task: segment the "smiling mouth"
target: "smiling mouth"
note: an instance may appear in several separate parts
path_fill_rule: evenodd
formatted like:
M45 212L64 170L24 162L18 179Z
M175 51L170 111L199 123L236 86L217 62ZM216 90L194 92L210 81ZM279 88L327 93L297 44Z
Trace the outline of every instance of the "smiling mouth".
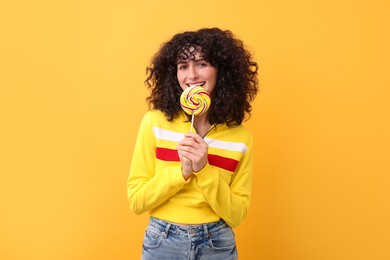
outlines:
M187 86L192 87L199 86L203 87L205 84L205 82L201 83L189 84L187 84Z

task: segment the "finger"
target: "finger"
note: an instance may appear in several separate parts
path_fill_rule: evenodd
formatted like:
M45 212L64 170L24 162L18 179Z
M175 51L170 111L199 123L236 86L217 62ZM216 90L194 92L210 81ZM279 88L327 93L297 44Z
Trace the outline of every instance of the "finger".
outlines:
M195 139L191 137L188 137L178 142L179 145L188 146L195 147L193 148L200 149L202 147L207 149L208 148L208 144L201 138L199 139Z
M188 151L190 151L191 149L196 150L200 150L204 149L202 145L194 141L190 141L191 140L187 141L183 141L179 143L178 142L177 149Z
M189 133L185 134L185 139L182 140L186 140L190 139L204 147L208 147L208 145L204 140L199 134L192 133Z
M202 155L198 154L194 154L185 152L181 152L182 159L180 160L190 160L192 164L204 164L207 160L207 156Z
M177 148L180 153L185 156L192 160L197 157L201 157L205 155L207 152L207 150L203 149L200 145L196 145L199 147L185 146L178 146Z
M191 138L198 142L204 141L203 140L203 139L200 135L196 133L190 133L192 132L184 134L184 137L187 138Z
M184 139L178 142L179 145L186 146L191 146L195 144L197 144L197 142L196 141L192 139L187 138L185 139Z
M188 158L184 154L180 152L179 155L180 163L182 167L183 168L188 171L192 170L192 161Z
M177 148L178 150L185 151L193 153L196 153L197 150L202 150L204 149L200 146L202 145L196 144L185 144L183 145L178 145Z
M185 151L181 151L179 155L180 160L187 160L191 161L197 157L196 155L190 152Z

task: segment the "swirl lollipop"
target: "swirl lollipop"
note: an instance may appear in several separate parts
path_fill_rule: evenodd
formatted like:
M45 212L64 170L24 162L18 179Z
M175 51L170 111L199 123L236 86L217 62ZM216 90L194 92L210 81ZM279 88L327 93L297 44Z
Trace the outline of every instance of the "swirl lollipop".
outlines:
M192 115L191 126L190 132L192 132L193 125L194 119L194 115L199 115L205 112L209 109L211 101L210 98L209 94L203 87L199 86L193 86L185 89L182 93L180 97L180 103L182 108L187 114Z

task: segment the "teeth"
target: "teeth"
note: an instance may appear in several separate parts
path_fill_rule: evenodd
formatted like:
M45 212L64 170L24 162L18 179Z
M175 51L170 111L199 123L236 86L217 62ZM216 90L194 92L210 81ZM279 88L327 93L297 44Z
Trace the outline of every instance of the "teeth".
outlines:
M196 83L198 84L187 84L191 87L198 86L202 86L206 83L200 83L202 84Z

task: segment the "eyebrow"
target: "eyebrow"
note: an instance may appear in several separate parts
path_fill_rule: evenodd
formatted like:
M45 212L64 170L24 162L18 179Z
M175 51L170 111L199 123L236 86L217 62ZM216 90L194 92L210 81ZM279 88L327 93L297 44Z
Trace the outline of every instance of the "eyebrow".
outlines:
M179 64L184 63L188 63L189 62L187 58L186 60L180 60L176 63ZM204 61L208 62L203 58L198 58L200 59L196 59L192 60L195 62Z

